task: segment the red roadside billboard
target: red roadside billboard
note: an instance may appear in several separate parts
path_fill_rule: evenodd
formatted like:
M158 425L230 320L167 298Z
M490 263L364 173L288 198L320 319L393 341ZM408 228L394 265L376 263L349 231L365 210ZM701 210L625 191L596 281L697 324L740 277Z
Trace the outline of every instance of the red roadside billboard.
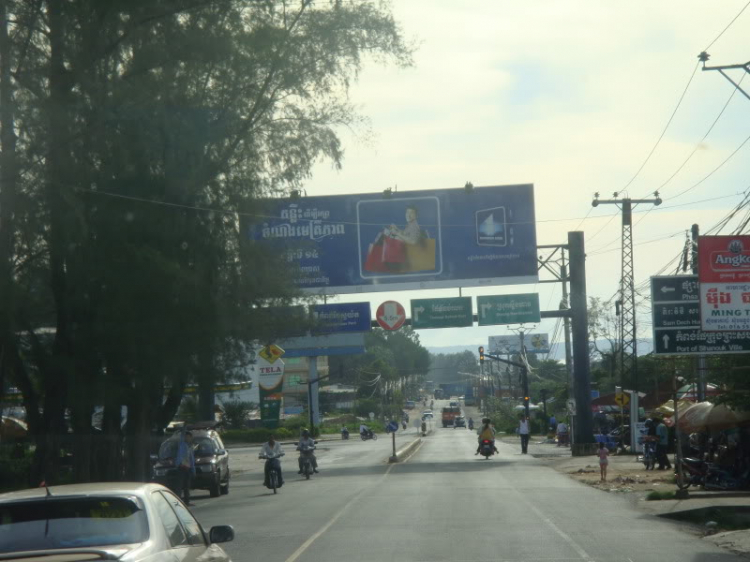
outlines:
M750 236L701 236L698 241L701 326L702 331L750 331Z

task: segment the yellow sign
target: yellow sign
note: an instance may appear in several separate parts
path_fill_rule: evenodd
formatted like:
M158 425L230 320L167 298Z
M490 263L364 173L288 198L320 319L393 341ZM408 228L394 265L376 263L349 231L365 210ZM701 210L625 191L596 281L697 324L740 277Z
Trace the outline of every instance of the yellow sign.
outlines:
M271 344L263 348L259 353L260 356L267 361L272 364L277 360L284 354L284 350L275 344Z
M629 404L630 400L630 395L626 393L618 392L615 397L615 401L619 406L623 407Z

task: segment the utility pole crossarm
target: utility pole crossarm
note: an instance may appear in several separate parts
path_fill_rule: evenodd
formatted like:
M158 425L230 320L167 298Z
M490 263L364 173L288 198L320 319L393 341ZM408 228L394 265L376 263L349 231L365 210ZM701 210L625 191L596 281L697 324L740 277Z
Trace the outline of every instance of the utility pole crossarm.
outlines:
M706 62L710 59L710 55L704 51L699 54L698 58L703 64L702 71L709 71L714 70L719 72L725 78L742 94L747 98L750 99L750 94L741 88L740 84L731 78L726 71L729 70L743 69L750 75L750 61L745 63L726 65L707 66Z

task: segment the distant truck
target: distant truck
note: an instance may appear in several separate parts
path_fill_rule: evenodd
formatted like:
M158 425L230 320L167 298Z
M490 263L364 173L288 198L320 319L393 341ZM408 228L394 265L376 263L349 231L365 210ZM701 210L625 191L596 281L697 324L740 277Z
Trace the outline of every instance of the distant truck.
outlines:
M454 425L455 418L461 416L461 411L460 407L446 407L442 409L442 416L441 416L443 428L455 426Z

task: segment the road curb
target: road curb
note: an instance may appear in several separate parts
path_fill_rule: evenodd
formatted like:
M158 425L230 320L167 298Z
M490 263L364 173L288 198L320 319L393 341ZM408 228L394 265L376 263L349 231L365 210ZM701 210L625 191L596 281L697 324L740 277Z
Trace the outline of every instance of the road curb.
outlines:
M405 460L414 453L416 449L420 446L422 442L422 438L418 437L418 438L406 445L397 450L395 456L389 457L389 463L403 462Z

